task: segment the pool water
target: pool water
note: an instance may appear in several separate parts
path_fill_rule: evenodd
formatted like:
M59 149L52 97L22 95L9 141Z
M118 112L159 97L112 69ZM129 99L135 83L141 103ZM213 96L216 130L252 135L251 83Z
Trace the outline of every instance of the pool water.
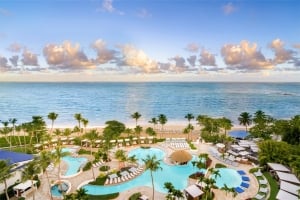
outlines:
M234 131L230 131L229 134L231 137L238 138L246 138L244 137L248 136L248 132L247 132L244 130L232 130Z
M61 159L66 162L68 166L68 168L65 174L63 175L66 176L70 176L75 174L78 173L80 168L84 166L87 161L88 161L87 158L77 157L79 158L70 156L66 156Z
M182 190L187 187L188 183L188 176L198 171L204 173L207 171L204 169L199 170L197 167L192 166L191 161L186 165L169 165L165 164L162 160L163 160L165 156L165 152L159 149L155 148L151 148L147 149L137 148L128 153L129 156L135 155L137 158L139 163L143 165L142 159L149 155L156 155L157 159L161 159L160 166L163 169L153 172L155 190L163 193L167 193L167 191L164 187L164 182L171 182L176 189ZM120 192L141 186L147 186L152 187L150 172L151 171L147 170L137 177L129 181L120 184L109 186L86 185L82 188L86 189L88 194L97 195L104 194L108 194L118 192Z
M51 187L51 192L52 196L59 197L63 196L63 193L60 191L59 186L58 184L55 185ZM63 188L66 189L70 188L69 187L69 185L65 183L61 183L63 184Z
M241 182L242 184L242 180L241 176L236 170L228 168L218 168L219 172L221 176L216 177L216 185L219 189L220 188L224 187L225 183L229 188L234 188L240 186ZM213 174L211 177L211 178L215 178Z

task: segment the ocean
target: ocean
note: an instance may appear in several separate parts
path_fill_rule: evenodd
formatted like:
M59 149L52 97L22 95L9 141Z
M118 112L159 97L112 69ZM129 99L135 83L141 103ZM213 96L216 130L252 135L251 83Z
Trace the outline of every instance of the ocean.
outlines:
M205 83L201 82L185 83L180 82L144 83L95 83L0 83L0 120L6 121L10 118L16 118L19 123L30 121L32 115L38 115L43 116L49 127L52 122L46 118L49 112L55 112L60 114L55 122L55 127L73 127L78 124L74 118L74 113L81 113L83 117L89 119L89 127L98 126L104 126L104 123L109 120L117 120L127 124L135 124L135 120L131 118L131 114L138 111L142 116L139 122L145 124L152 118L164 113L166 115L170 124L186 123L185 115L190 112L195 116L200 115L207 115L213 117L219 117L224 116L232 120L235 124L239 124L237 119L241 112L248 112L252 114L259 109L276 118L291 118L292 116L300 114L300 83Z

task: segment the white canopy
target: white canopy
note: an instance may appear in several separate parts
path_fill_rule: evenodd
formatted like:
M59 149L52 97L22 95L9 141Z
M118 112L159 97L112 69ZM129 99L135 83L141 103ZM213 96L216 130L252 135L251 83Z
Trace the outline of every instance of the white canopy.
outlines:
M275 163L267 163L267 164L272 170L277 171L286 172L290 172L290 170L285 166L281 164Z
M131 140L128 138L125 139L126 143L127 142Z
M117 141L115 140L110 140L110 143L115 143Z
M295 185L284 181L281 181L280 184L280 189L293 194L298 195L298 191L300 190L300 186Z
M146 137L141 137L139 138L144 140L145 138Z
M99 140L96 140L95 143L101 143L103 141Z
M276 197L277 200L298 200L298 197L282 190L280 189Z
M198 187L195 185L190 185L190 186L185 189L184 189L188 194L194 198L201 196L204 192Z
M226 145L222 143L218 143L215 145L219 148L224 148L225 146Z
M117 142L119 143L123 142L123 139L118 139Z
M28 180L23 183L21 183L13 187L14 190L25 190L31 187L32 187L32 180ZM37 182L36 180L33 180L33 181L34 186Z
M280 180L281 181L287 181L285 182L300 184L300 182L297 177L293 174L287 173L276 171L276 173L278 177Z

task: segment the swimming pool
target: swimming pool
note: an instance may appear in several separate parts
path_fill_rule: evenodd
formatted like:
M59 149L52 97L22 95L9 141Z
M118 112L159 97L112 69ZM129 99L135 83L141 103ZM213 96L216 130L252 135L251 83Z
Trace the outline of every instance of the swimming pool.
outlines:
M192 166L191 161L186 165L168 165L162 161L160 165L163 169L153 173L154 179L155 190L163 193L167 193L167 191L164 187L164 182L172 182L175 188L181 190L187 187L188 183L188 176L198 171L205 173L206 172L205 168L200 170ZM147 186L152 187L151 179L149 169L137 177L131 180L117 185L107 186L86 185L82 188L86 189L88 194L97 195L104 194L108 194L118 192L120 192L141 186ZM165 152L157 148L151 148L147 149L137 148L128 153L129 156L136 155L139 163L143 165L142 159L149 155L156 155L157 158L163 160L165 156Z
M66 176L70 176L74 175L78 173L80 168L84 166L84 165L87 161L87 158L78 157L66 156L61 159L66 162L68 166L68 168L65 174L63 175Z
M60 187L62 187L61 188L65 193L68 189L69 191L69 185L67 183L63 182L62 184L61 182L62 186L60 186L58 184L53 185L51 188L51 193L53 197L61 197L63 196L63 192L61 190L60 192Z
M224 187L225 183L229 188L234 188L240 186L241 182L242 184L242 180L241 176L236 170L228 168L218 168L219 172L221 176L216 178L216 185L219 189L220 188ZM214 178L213 174L211 177L212 178Z
M248 136L248 132L247 132L244 130L232 130L234 131L230 131L229 134L231 137L238 138L246 138L244 137Z

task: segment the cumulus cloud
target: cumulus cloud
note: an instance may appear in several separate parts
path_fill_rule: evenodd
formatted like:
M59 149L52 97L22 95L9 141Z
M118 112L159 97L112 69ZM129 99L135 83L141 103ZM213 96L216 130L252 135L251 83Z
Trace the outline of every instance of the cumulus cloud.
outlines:
M106 42L100 39L98 39L91 45L93 49L97 52L97 58L95 59L95 63L99 64L103 64L113 60L115 59L115 56L117 52L115 50L111 50L106 47Z
M119 48L121 49L122 57L119 61L118 64L119 66L123 66L136 67L141 71L147 73L156 73L159 71L157 62L156 61L149 58L146 54L146 53L141 50L135 48L134 46L130 45L120 45Z
M10 58L9 59L13 66L16 67L18 66L19 56L15 55Z
M236 11L237 8L231 3L228 3L222 7L222 9L225 15L228 15Z
M22 50L23 46L17 43L14 43L12 44L6 49L12 52L20 52Z
M197 56L195 55L193 55L189 57L188 56L187 60L189 64L193 67L195 67L196 63Z
M22 65L34 66L38 66L38 62L37 55L32 53L33 52L28 51L30 50L25 49L23 52L21 62L24 64Z
M84 52L80 50L80 45L76 44L72 46L71 42L67 41L66 41L62 43L64 44L59 45L53 44L48 44L48 45L44 47L43 52L45 58L47 62L51 67L52 68L56 69L69 70L75 70L90 69L95 68L95 66L93 62L88 59Z
M153 16L152 15L149 11L144 8L143 8L139 10L137 16L141 18L145 18Z
M190 52L194 53L198 52L199 48L199 45L195 43L191 43L187 45L185 49Z
M202 66L216 66L216 63L215 56L209 52L207 50L203 49L200 54L200 57L199 61Z
M274 39L269 46L274 52L275 53L275 57L273 61L275 64L279 64L284 63L293 59L293 54L295 53L293 50L289 50L284 48L284 42L279 39Z
M176 63L170 63L169 65L165 63L164 66L164 67L168 67L166 66L170 67L167 69L169 72L182 73L186 71L190 71L194 69L189 69L188 65L186 65L186 63L185 58L184 58L181 56L176 56L174 57L173 57L169 59L171 62L173 61Z
M236 45L232 44L227 44L222 47L221 51L225 64L227 64L229 69L234 69L244 71L257 70L272 69L273 67L272 62L268 60L267 61L265 57L257 48L257 44L253 42L252 46L248 41L241 41L240 44Z

